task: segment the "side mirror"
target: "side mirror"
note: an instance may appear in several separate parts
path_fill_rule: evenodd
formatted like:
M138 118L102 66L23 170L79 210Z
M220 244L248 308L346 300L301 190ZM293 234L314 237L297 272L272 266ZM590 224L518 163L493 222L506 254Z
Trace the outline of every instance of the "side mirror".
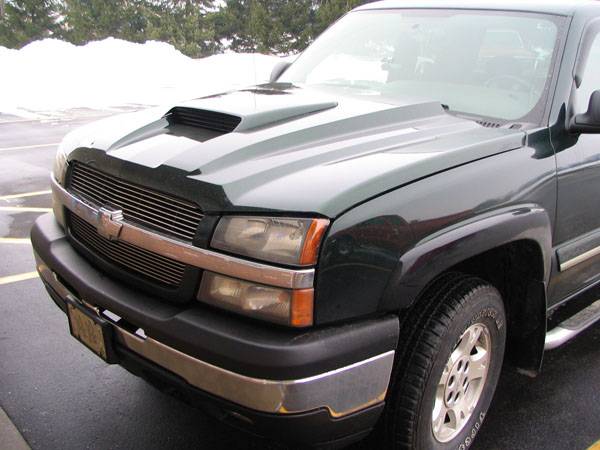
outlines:
M285 61L281 61L276 64L272 70L270 77L270 83L275 83L280 76L284 73L291 64L291 62Z
M600 90L596 90L592 94L590 98L588 109L586 113L576 115L571 121L570 127L570 131L575 133L600 134Z

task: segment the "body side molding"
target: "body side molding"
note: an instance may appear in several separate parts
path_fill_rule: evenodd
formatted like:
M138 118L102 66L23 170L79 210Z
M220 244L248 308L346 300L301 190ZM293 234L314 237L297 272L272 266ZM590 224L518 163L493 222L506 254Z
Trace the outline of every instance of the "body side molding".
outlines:
M563 272L600 254L600 230L597 229L583 236L564 244L557 249L557 255L559 266L559 270Z

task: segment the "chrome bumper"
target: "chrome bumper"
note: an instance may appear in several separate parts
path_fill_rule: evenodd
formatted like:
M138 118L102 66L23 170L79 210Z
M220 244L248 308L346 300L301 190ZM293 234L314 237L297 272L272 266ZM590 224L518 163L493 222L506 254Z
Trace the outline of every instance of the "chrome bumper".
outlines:
M336 418L345 416L381 402L385 398L391 374L394 357L393 350L341 368L306 378L291 380L274 380L254 378L229 371L192 357L147 336L142 329L133 334L118 326L120 318L109 311L103 311L85 302L86 306L113 324L117 341L122 346L181 377L191 385L204 391L243 406L265 413L288 414L301 413L325 407L331 416ZM59 281L55 273L36 255L37 269L43 281L62 299L79 300L68 288Z

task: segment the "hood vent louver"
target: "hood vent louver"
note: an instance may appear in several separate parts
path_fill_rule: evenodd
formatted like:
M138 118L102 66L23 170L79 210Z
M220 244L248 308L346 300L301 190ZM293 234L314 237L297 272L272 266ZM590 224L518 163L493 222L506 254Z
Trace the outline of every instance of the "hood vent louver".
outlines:
M501 124L496 122L490 121L480 120L475 121L480 125L487 128L497 128L501 127Z
M231 115L218 112L199 109L186 107L174 107L164 116L171 125L181 125L204 129L226 134L234 131L241 121L241 117Z

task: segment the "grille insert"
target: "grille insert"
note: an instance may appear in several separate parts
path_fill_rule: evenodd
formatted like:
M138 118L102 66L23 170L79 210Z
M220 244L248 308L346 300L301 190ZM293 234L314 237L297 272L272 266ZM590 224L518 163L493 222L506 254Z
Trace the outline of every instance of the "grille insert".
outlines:
M183 107L175 107L168 112L165 116L170 124L174 124L185 125L219 132L224 134L232 132L241 123L241 118L236 116L217 112L193 108Z
M71 171L69 190L85 198L99 206L111 205L122 209L124 219L152 230L164 233L188 242L192 241L199 223L204 216L198 206L190 202L126 181L80 163L74 161Z
M183 278L186 265L171 259L148 251L124 242L109 240L100 235L94 227L74 214L70 214L71 233L79 242L104 259L125 269L141 275L153 281L172 287L180 286Z

